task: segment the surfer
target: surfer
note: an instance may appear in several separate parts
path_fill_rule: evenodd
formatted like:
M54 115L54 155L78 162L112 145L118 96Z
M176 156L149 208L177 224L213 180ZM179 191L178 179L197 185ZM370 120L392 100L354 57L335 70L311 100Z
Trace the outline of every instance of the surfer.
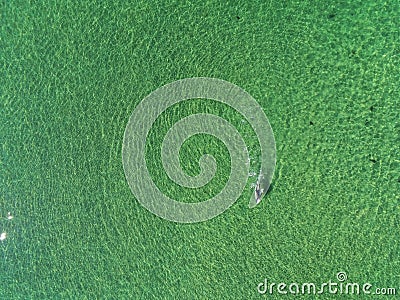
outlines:
M261 200L261 196L263 192L263 188L262 190L260 186L260 181L258 180L256 185L255 192L255 200L257 205Z

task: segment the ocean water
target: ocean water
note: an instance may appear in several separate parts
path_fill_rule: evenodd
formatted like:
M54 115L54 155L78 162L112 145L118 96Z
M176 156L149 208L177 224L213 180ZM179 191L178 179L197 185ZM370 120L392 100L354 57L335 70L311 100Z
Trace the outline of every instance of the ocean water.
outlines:
M0 28L0 141L0 299L258 299L267 283L276 283L276 287L269 285L264 296L275 299L287 297L278 293L277 285L293 283L300 285L299 299L357 299L366 295L342 295L326 292L321 295L301 294L302 283L315 283L318 291L325 282L371 284L370 292L400 293L400 124L400 5L398 1L216 1L197 2L188 1L63 1L40 3L2 2ZM269 119L275 135L277 161L271 189L255 209L248 208L252 177L236 203L222 214L206 222L183 224L168 221L154 215L142 206L130 191L122 165L122 145L125 127L135 107L147 94L168 83L191 76L220 78L240 86L256 99ZM183 145L181 161L188 174L199 173L198 157L209 150L219 161L217 176L204 190L179 189L164 173L158 155L163 132L180 117L201 110L223 116L237 126L249 148L253 171L257 172L259 147L247 123L223 106L204 101L179 105L166 112L151 133L146 155L151 175L164 192L188 202L218 193L229 175L229 158L222 144L212 137L195 137Z

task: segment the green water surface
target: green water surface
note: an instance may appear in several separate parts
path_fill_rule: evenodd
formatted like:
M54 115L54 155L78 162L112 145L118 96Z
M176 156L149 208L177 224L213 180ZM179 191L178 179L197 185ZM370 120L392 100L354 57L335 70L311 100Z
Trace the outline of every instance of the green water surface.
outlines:
M259 295L257 285L265 280L276 283L337 282L337 272L347 272L347 282L372 283L372 289L394 287L400 296L400 7L398 1L143 1L1 1L0 9L0 232L7 232L7 238L0 242L0 299L284 299L291 295ZM124 175L121 153L124 130L132 111L143 98L162 85L187 77L215 77L234 83L252 95L264 109L274 131L277 150L277 162L272 189L255 209L248 209L251 182L236 203L221 215L207 222L185 225L163 220L143 208L131 193ZM229 158L223 145L211 137L195 137L183 145L181 161L188 174L199 173L196 157L210 150L220 162L217 176L206 189L195 192L176 187L161 170L159 145L166 130L181 116L202 109L224 116L238 126L254 157L260 149L246 123L223 107L206 102L174 106L158 121L149 138L154 141L146 147L150 171L161 189L186 201L198 201L219 191L229 174ZM298 299L374 299L375 296L325 295L298 295ZM7 220L7 212L11 212L13 219Z

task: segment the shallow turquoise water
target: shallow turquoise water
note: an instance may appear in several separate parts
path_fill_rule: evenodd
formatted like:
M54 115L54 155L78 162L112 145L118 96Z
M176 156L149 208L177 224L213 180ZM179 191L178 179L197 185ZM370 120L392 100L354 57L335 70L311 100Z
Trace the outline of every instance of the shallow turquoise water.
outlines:
M7 232L7 238L0 243L0 299L91 299L95 298L174 299L255 299L260 297L256 286L266 278L272 282L333 282L338 272L347 272L348 282L370 282L374 287L395 287L400 294L400 261L398 257L400 233L399 98L400 9L398 1L327 1L323 3L278 1L218 3L214 0L199 4L184 2L131 2L49 1L45 4L1 3L0 137L1 141L0 190L0 232ZM124 129L135 106L152 91L168 82L195 76L222 78L244 88L262 105L275 133L278 159L272 189L259 207L247 209L249 190L225 213L207 222L187 225L177 224L160 219L141 207L129 190L122 167L121 152ZM180 113L179 109L166 118L175 119ZM11 220L6 220L8 210L15 217ZM285 296L275 294L266 296L277 299ZM250 134L245 138L250 144L253 140ZM186 162L188 169L197 168Z

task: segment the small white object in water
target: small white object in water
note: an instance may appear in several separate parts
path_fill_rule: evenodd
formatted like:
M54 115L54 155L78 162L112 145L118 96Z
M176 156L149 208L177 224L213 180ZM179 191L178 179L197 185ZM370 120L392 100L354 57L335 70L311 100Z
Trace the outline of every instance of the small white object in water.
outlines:
M258 179L256 185L254 194L256 203L257 204L261 201L261 197L264 191L265 190L261 188L261 181L264 176L263 177L262 173L260 169L260 175L259 173Z
M1 233L0 237L0 241L2 241L6 239L6 232L2 232L4 233Z
M12 217L11 212L8 212L7 217L8 221L9 220L13 219L13 215Z
M255 200L257 205L261 200L261 196L263 192L263 189L260 188L260 182L257 182L255 190Z

